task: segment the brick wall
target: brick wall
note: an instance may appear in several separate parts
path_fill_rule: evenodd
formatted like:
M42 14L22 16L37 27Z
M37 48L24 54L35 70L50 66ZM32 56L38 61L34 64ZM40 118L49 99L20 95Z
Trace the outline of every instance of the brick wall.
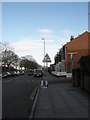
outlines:
M66 59L66 70L67 72L71 72L72 70L72 68L71 55L67 53L76 52L78 53L74 55L73 63L73 67L75 68L79 68L80 67L78 62L81 57L81 56L85 56L89 54L90 52L90 46L89 48L90 38L89 40L90 36L90 32L89 34L87 31L85 32L76 38L69 42L65 45L66 51L66 55L65 53Z

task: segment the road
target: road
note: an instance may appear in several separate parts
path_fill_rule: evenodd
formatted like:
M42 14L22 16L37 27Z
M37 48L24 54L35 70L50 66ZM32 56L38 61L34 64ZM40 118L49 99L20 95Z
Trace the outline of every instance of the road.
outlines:
M40 81L43 80L47 80L49 84L58 84L59 82L63 82L63 79L61 79L52 75L47 72L44 72L44 73L43 77L35 77L32 75L27 75L27 74L19 76L8 78L4 78L2 81L2 114L3 118L28 118L28 116L29 116L32 105L31 104L30 98L36 86L40 86ZM68 81L64 79L64 82L71 82L71 80Z
M3 118L27 118L29 114L30 110L30 97L33 91L36 86L40 85L40 81L38 80L36 80L38 79L33 77L35 76L29 76L26 74L27 75L23 75L9 78L4 78L2 81L2 110Z

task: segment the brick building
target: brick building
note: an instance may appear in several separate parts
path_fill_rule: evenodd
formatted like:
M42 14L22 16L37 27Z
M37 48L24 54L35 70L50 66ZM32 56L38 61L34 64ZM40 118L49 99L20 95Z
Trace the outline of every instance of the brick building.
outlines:
M66 71L66 67L65 56L65 46L66 45L62 46L63 47L59 49L59 53L58 51L54 58L55 63L54 68L55 66L55 71L58 72L65 72Z
M56 71L60 71L61 70L60 65L61 59L61 55L60 51L58 52L57 53L54 58L55 63L54 64L54 70Z
M55 64L50 64L50 70L53 71L54 71L54 68Z
M81 57L84 56L89 55L90 53L90 45L89 47L90 41L90 32L87 32L87 31L83 33L82 34L75 38L72 37L74 36L71 37L70 42L69 41L66 45L65 43L65 52L66 66L66 72L68 72L68 73L72 71L72 68L79 68L80 67L78 62Z

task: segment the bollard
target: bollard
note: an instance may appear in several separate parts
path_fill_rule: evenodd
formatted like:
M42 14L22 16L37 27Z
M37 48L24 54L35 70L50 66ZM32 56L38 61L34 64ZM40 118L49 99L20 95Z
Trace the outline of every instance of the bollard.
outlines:
M47 87L48 87L48 83L49 82L45 81Z
M48 87L48 82L46 81L41 81L41 87L44 88Z
M43 86L43 81L41 81L41 86Z

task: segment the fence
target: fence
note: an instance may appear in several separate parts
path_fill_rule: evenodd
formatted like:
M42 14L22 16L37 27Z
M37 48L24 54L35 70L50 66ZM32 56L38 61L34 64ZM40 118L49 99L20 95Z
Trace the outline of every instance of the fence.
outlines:
M82 70L79 68L75 69L72 70L72 75L73 77L72 82L73 86L77 87L81 87L80 88L85 90L90 91L90 73L86 71Z

